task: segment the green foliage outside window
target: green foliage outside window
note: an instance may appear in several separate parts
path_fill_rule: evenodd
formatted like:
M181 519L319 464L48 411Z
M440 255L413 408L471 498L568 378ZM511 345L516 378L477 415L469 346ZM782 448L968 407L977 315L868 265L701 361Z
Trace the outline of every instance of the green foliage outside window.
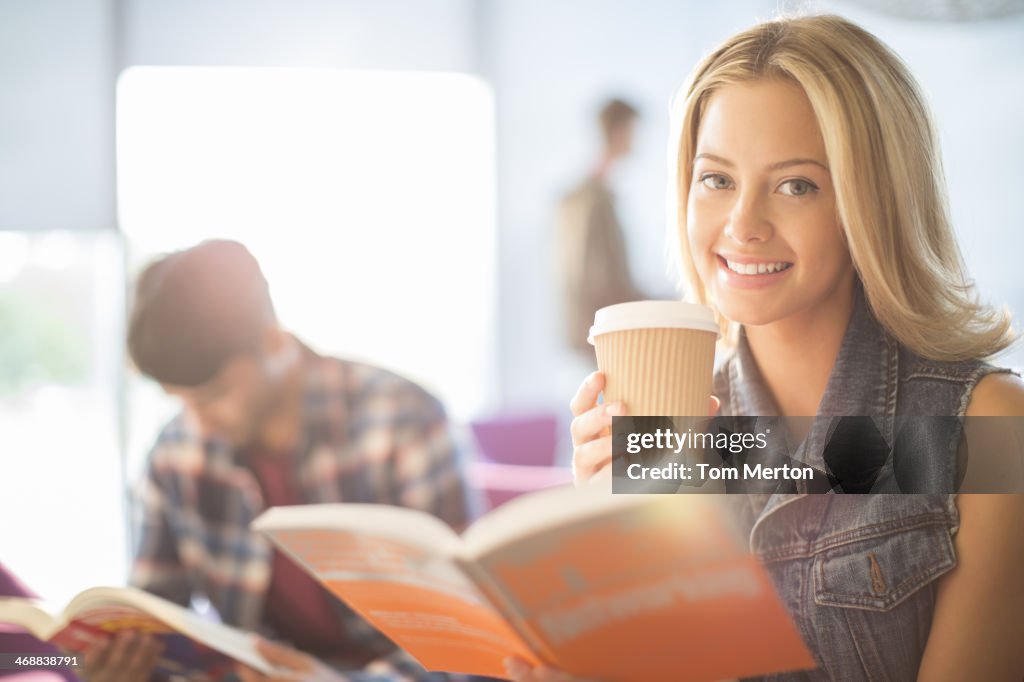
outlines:
M28 388L43 384L76 384L86 381L89 364L88 353L89 343L83 338L83 330L77 328L73 320L63 319L53 308L22 294L0 291L0 396L6 397L18 395Z

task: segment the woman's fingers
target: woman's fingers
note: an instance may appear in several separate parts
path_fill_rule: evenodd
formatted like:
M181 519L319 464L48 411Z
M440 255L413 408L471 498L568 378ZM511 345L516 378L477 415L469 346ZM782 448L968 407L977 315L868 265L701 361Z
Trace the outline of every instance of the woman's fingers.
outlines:
M259 652L267 661L277 667L281 667L300 672L307 672L315 667L315 660L303 653L293 648L274 643L262 638L258 638L256 645Z
M517 657L505 659L505 665L508 676L515 682L587 682L562 672L542 665L534 667L524 660Z
M579 678L575 678L563 672L544 666L540 666L534 670L535 679L539 682L588 682Z
M577 485L587 483L596 474L607 468L612 459L612 439L609 434L615 416L628 416L628 408L624 403L597 404L597 399L605 384L604 373L594 371L581 385L569 406L575 416L570 427L574 449L572 462L574 478ZM713 416L720 410L721 404L718 398L712 394L709 398L708 411L709 416Z
M596 405L598 397L605 386L605 377L602 372L598 371L590 374L579 387L574 397L570 402L570 410L574 416L578 416Z
M508 677L514 682L530 682L532 679L532 669L528 663L517 657L512 657L505 660L504 664Z
M577 485L585 484L596 472L610 464L612 457L612 440L609 434L614 416L623 416L627 414L626 406L621 403L597 404L597 398L605 383L604 375L596 371L585 380L571 403L571 408L576 416L573 420L570 429L574 446L573 457L573 467L574 479Z
M613 471L612 466L607 465L599 469L585 483L586 487L593 490L599 490L608 493L613 492Z
M612 427L612 416L625 416L629 414L628 407L624 403L599 404L593 407L574 418L570 426L571 437L574 445L578 445L603 435L604 430ZM709 398L708 416L714 416L719 410L721 405L720 400L712 394Z
M627 412L625 405L621 403L597 405L579 415L572 421L570 428L573 444L578 445L602 436L606 430L612 426L612 416L624 416Z
M585 483L596 473L610 464L612 459L612 436L605 436L575 447L572 462L574 478L577 484Z

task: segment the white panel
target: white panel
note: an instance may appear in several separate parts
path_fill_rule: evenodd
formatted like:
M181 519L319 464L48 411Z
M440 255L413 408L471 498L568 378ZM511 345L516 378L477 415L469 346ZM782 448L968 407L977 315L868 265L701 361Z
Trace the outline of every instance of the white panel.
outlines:
M282 322L322 350L365 358L419 378L441 394L455 414L466 416L484 406L493 388L494 230L494 152L492 96L484 83L465 75L258 69L140 68L127 72L119 86L118 153L121 222L137 255L183 247L212 236L234 237L246 243L263 264Z

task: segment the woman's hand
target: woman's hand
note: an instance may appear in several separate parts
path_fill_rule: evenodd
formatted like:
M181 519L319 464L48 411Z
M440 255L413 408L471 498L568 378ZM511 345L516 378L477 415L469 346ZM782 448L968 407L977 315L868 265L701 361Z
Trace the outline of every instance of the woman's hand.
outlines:
M603 472L600 479L610 475L611 470L609 466L612 458L612 442L611 429L613 416L624 416L628 414L626 407L623 403L610 403L598 404L598 397L605 386L605 375L600 371L590 374L580 387L570 403L570 408L574 417L570 428L574 448L572 461L574 478L577 487L590 483L599 472Z
M269 674L264 674L241 664L237 665L236 672L242 682L343 682L345 678L314 658L292 648L273 643L261 638L257 638L256 645L259 653L277 669Z
M579 678L575 678L565 673L546 666L533 667L526 661L517 657L512 657L505 660L506 673L515 682L589 682Z
M605 375L600 371L590 374L580 387L569 405L574 417L571 426L573 445L573 472L576 485L580 486L604 481L611 478L612 442L611 426L613 416L625 416L629 414L627 406L622 402L598 404L598 397L605 387ZM714 415L720 407L720 401L714 396L710 396L709 415Z

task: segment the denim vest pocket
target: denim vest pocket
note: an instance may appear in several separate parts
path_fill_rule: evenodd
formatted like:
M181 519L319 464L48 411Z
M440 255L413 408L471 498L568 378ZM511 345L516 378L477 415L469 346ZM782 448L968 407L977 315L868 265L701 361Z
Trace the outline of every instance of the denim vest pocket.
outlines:
M888 611L905 600L920 588L951 569L957 564L949 524L933 522L906 528L888 529L886 533L845 543L816 553L813 564L814 598L817 605L863 609L874 611Z

